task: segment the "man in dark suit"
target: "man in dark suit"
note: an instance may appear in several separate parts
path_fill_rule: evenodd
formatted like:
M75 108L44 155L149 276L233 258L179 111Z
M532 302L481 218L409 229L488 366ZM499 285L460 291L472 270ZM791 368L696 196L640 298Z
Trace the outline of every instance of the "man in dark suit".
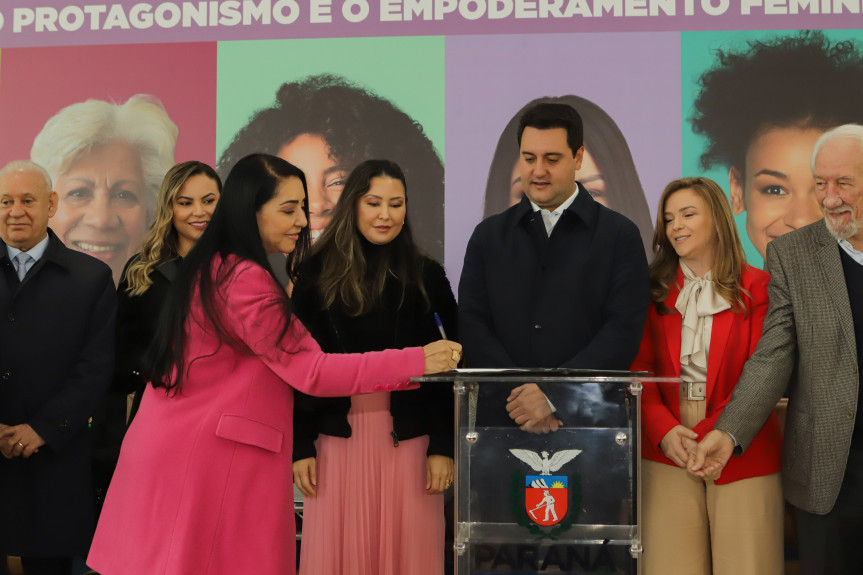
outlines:
M460 335L470 367L506 368L513 367L627 370L637 354L649 300L648 269L638 228L628 219L594 201L588 191L574 179L584 156L582 119L569 105L542 103L523 112L518 131L520 177L525 194L520 203L478 224L467 247L459 288ZM570 402L572 394L554 386L529 383L502 394L481 392L477 418L482 425L500 425L507 416L524 430L536 432L556 431L562 419L553 412Z
M113 371L114 322L116 299L110 268L94 258L66 248L48 228L48 219L56 211L58 199L46 170L31 162L15 161L0 170L0 384L0 482L0 555L21 556L25 575L68 575L76 559L86 556L94 528L94 497L91 479L91 462L87 429L89 415L106 393Z
M783 491L788 501L795 507L800 543L801 574L812 575L863 573L863 557L858 550L863 533L863 420L859 417L863 396L860 392L860 371L863 366L863 126L845 125L823 134L813 147L812 160L817 199L826 218L774 240L767 245L767 270L772 274L768 290L770 302L761 339L752 357L746 364L733 395L716 424L690 455L690 469L701 477L716 478L734 453L742 453L750 444L786 388L789 396L783 451Z

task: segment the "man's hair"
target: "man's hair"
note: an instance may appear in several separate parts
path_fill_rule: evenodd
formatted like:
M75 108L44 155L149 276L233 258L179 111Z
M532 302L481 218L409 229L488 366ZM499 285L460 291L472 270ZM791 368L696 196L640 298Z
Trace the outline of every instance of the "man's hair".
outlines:
M5 165L0 171L0 179L13 172L21 172L34 173L40 175L44 180L46 189L49 193L53 190L52 180L46 169L40 165L34 162L26 160L14 160Z
M566 104L552 103L540 103L527 109L520 118L517 135L518 145L521 145L522 135L526 126L542 130L561 128L565 129L567 133L567 143L573 154L583 145L583 124L581 116L574 108Z
M810 167L814 174L815 160L821 148L827 143L835 139L847 139L855 141L860 148L863 155L863 126L856 124L846 124L833 129L826 132L820 136L814 145L810 159Z

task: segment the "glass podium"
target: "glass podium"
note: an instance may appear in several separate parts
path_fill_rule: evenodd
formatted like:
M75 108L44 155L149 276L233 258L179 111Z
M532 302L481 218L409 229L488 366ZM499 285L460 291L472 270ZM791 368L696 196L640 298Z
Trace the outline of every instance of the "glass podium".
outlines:
M455 493L454 561L456 575L563 573L637 574L641 551L640 514L640 402L643 385L679 383L680 379L656 378L644 373L555 369L537 370L486 370L465 369L415 378L418 382L453 383L455 392ZM520 430L505 410L511 390L525 383L539 383L563 425L555 432L533 433Z

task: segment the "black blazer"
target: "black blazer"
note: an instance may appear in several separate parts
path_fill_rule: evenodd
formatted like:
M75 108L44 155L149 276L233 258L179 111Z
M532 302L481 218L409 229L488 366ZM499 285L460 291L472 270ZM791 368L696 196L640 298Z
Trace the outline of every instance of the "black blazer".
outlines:
M579 192L573 203L564 211L549 237L546 233L541 216L534 212L526 196L518 204L481 222L475 229L467 247L459 288L459 325L466 360L470 367L504 368L511 367L628 370L638 351L649 301L648 268L638 229L630 220L594 201L585 188L579 184ZM565 397L555 399L555 387L546 385L542 389L555 405L567 401Z
M158 263L150 274L151 284L147 291L140 295L129 295L128 290L128 283L125 279L126 271L131 264L139 258L139 254L132 257L126 264L118 289L117 338L117 356L115 372L115 389L125 395L130 393L142 391L146 382L141 375L143 371L143 359L150 344L155 338L161 311L169 293L171 284L179 269L181 259L174 257ZM136 403L140 402L140 393L136 393ZM135 404L132 415L137 411Z
M94 528L94 502L87 429L89 417L108 390L113 372L116 296L110 268L94 258L69 249L49 230L49 244L45 253L20 284L7 252L6 243L0 242L0 422L9 425L27 423L45 440L46 445L30 458L0 459L0 492L10 495L0 499L0 555L47 556L86 555Z
M351 318L333 309L325 309L321 301L317 285L321 270L320 257L312 256L300 268L292 295L294 311L326 353L347 353L375 351L389 347L400 348L424 345L441 338L433 316L436 311L441 319L449 340L457 339L457 313L456 302L442 266L433 260L425 257L423 279L430 302L428 310L417 289L406 294L404 306L399 311L371 312L377 317L371 321L391 321L391 329L385 342L371 340L361 327L369 317ZM422 384L420 389L393 393L390 400L390 411L393 417L393 443L429 434L428 455L443 455L452 457L454 448L453 427L454 413L452 386L442 384ZM295 392L293 461L316 456L314 441L320 433L340 437L350 437L351 430L346 418L351 405L349 397L333 398L318 398ZM390 290L399 284L395 281L387 284L387 299L394 301L397 296Z

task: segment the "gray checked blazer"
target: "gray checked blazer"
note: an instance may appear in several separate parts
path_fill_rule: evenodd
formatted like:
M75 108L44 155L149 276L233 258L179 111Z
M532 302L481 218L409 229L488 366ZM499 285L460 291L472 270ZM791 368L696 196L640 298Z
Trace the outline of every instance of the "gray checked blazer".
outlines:
M783 485L785 497L796 507L815 514L826 514L833 508L843 479L855 422L859 381L854 330L849 299L837 242L830 234L822 220L785 235L768 244L766 269L771 275L768 291L770 301L762 336L755 352L746 364L731 399L714 427L730 432L739 441L738 454L746 449L787 387L789 396L783 451Z

